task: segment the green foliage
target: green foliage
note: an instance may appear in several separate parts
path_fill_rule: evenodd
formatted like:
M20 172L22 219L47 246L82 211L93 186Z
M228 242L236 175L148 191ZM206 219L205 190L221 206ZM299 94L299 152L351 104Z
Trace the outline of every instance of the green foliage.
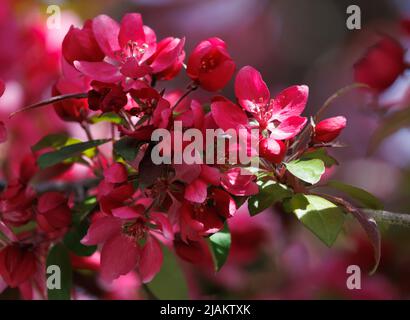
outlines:
M314 184L318 182L325 171L325 166L323 161L319 159L311 159L307 160L297 160L289 162L290 163L285 163L286 169L296 177L302 180L311 184Z
M124 160L129 161L134 161L142 144L141 142L133 138L129 137L123 137L123 138L119 140L114 143L114 150L117 155L121 156Z
M49 252L46 263L47 267L54 265L59 267L61 271L61 288L51 289L47 288L48 299L53 300L70 300L71 295L72 281L72 269L70 260L67 248L62 244L55 244ZM50 275L46 275L47 279Z
M356 200L364 206L364 207L379 210L383 209L384 206L380 200L370 193L363 189L353 186L338 181L332 180L334 181L329 181L327 185L340 191L348 195L352 198Z
M333 166L338 164L337 160L329 155L328 154L325 148L319 148L305 153L301 156L301 160L319 159L323 161L325 167L329 168Z
M288 201L285 205L285 207L289 212L293 212L301 222L329 247L332 246L341 230L344 223L345 217L343 210L331 202L318 196L312 195L297 194Z
M225 223L224 228L218 232L210 236L209 239L214 259L215 265L215 271L219 271L225 263L228 257L230 249L231 243L231 236L228 225L229 224Z
M110 123L122 125L125 124L125 120L117 114L116 113L108 112L109 113L104 113L98 116L99 115L94 116L90 118L90 121L94 124L102 122L108 122Z
M86 246L81 243L81 239L86 235L89 225L88 221L85 220L77 225L73 226L69 232L65 235L63 241L67 248L74 253L79 256L89 256L93 254L97 250L97 246Z
M167 248L163 246L163 263L160 271L151 282L147 284L148 287L156 297L162 300L170 299L177 300L185 300L189 298L188 291L188 285L186 279L176 258L174 254Z
M259 193L250 197L248 200L248 208L251 215L255 215L272 206L277 202L281 201L292 196L292 191L286 186L275 181L271 180L265 181L258 181L259 189Z
M68 145L63 147L58 150L46 153L40 156L37 161L40 168L44 169L62 162L68 159L79 156L84 153L91 150L96 147L105 143L109 141L108 139L102 139L100 140L95 140L84 142L77 143Z

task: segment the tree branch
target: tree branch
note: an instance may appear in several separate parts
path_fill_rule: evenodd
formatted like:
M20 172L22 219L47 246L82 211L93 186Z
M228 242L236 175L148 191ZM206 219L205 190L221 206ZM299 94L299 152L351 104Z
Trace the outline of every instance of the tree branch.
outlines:
M57 96L51 98L47 100L36 103L16 111L10 114L9 117L10 118L14 117L16 114L30 110L44 106L61 101L71 99L83 99L88 97L88 93L75 93L73 94L69 94Z
M375 219L376 221L385 222L389 224L410 227L410 214L396 213L391 212L382 210L362 209L363 212L368 215Z

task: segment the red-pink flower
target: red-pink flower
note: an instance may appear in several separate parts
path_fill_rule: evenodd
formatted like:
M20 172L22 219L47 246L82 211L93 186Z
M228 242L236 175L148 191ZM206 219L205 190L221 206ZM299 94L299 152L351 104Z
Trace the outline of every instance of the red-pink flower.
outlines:
M175 238L174 243L175 252L178 256L184 260L194 264L197 266L202 266L211 270L212 270L213 266L213 262L211 253L207 244L204 239L200 239L196 241L189 240L183 241L180 236Z
M134 13L124 15L120 25L108 16L104 15L97 16L92 22L92 29L96 40L105 57L104 61L76 60L74 64L77 69L94 80L110 83L118 82L127 78L135 79L143 77L151 72L152 68L145 63L154 53L156 49L156 37L154 31L148 27L144 25L140 14Z
M223 219L218 213L214 206L209 206L205 203L201 204L194 204L187 201L184 201L180 209L180 227L181 237L183 241L191 240L196 241L200 239L204 236L210 235L218 231L223 228Z
M115 163L104 170L104 180L102 180L98 186L97 191L97 197L100 207L101 211L108 214L111 214L111 210L115 208L122 207L126 201L130 200L134 193L135 192L132 184L127 181L127 173L126 169L124 165L120 163Z
M95 111L100 110L103 112L111 112L113 111L118 112L127 104L128 100L127 96L122 87L118 85L114 84L108 84L94 81L91 85L92 85L93 89L88 92L88 104L90 109Z
M225 87L233 75L235 68L235 64L227 51L225 42L218 38L210 38L201 42L193 51L188 60L187 69L187 73L190 78L198 83L203 89L210 91L217 91Z
M300 116L304 109L308 98L308 87L304 85L290 87L284 90L278 95L271 100L269 90L260 73L250 66L246 66L239 71L235 81L235 92L239 103L244 109L252 114L258 122L262 130L268 128L271 132L270 137L277 140L283 140L292 138L299 133L306 123L307 119Z
M35 274L36 270L36 259L35 254L31 251L29 247L21 246L17 244L7 246L0 251L0 274L4 281L11 287L16 287L22 284L27 281Z
M64 195L58 192L47 192L40 196L38 200L36 220L38 225L40 229L46 233L51 237L57 236L61 234L68 229L71 223L72 217L70 208L68 207L67 200Z
M259 146L259 150L260 156L264 158L273 163L278 164L282 162L286 154L287 149L285 144L280 140L276 140L271 138L265 138L260 141Z
M6 141L7 139L7 130L5 125L1 120L0 122L0 143L2 143Z
M151 281L155 275L159 272L162 262L162 251L158 239L162 237L172 240L173 238L172 228L167 218L163 213L155 212L151 212L149 219L137 209L133 207L121 207L112 210L113 216L105 216L95 219L90 226L87 235L83 238L82 243L86 245L93 245L102 244L101 259L101 274L104 279L110 281L128 273L136 268L141 278L141 281L145 283Z
M183 49L185 41L185 38L182 39L170 37L168 37L158 42L156 51L147 62L152 69L152 74L159 80L169 80L173 78L178 74L182 67L185 56L185 53Z
M218 169L216 168L205 165L201 165L200 173L197 177L193 176L190 178L192 179L188 184L185 189L184 197L185 199L195 203L203 203L207 198L208 190L208 186L211 185L215 186L219 186L221 177Z
M129 109L130 113L138 116L139 118L146 117L148 123L152 123L156 128L166 128L172 113L171 107L169 101L163 98L159 92L154 89L150 87L146 87L136 90L132 89L130 92L131 97L137 102L137 106Z
M231 194L237 196L248 196L252 195L257 194L259 190L257 185L254 180L257 178L253 175L249 174L244 174L243 169L238 167L234 167L223 173L221 180L221 184L223 188Z
M12 226L18 226L26 224L31 219L33 215L32 205L36 195L34 189L28 184L29 182L37 172L38 168L36 162L36 158L31 154L25 156L20 164L18 172L14 178L10 178L7 184L7 186L0 195L0 213L3 221Z
M211 107L211 113L214 120L217 125L224 130L235 129L239 127L244 127L248 126L248 118L245 112L239 107L230 101L226 99L222 101L216 101L212 102Z
M71 65L64 60L62 60L62 74L55 84L52 88L52 96L56 96L68 94L87 92L90 87L90 82L88 78L83 75ZM53 104L55 111L60 118L65 121L69 121L80 122L86 120L88 113L88 104L87 99L67 99Z
M406 67L404 59L405 52L402 46L394 39L388 36L384 36L380 41L370 48L369 48L367 52L354 66L354 73L355 81L366 84L377 91L382 91L386 89L402 74Z
M74 61L102 61L104 57L104 54L101 50L97 42L92 28L93 24L91 20L87 20L84 25L82 29L77 28L72 26L66 35L63 41L62 46L62 52L65 59L68 63L73 64Z
M313 140L316 142L322 142L324 143L329 142L335 139L346 126L346 118L342 116L337 116L339 117L334 117L322 120L315 126Z
M4 94L6 87L5 89L5 84L0 78L0 97Z

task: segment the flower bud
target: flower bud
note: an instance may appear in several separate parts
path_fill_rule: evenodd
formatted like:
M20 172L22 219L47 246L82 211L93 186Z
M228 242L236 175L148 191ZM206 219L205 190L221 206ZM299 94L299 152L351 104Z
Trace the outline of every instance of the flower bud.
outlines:
M169 37L160 41L157 45L156 51L152 57L150 58L148 62L150 65L156 78L160 80L169 80L173 78L178 74L182 67L184 58L185 58L185 53L183 47L186 39L172 38L174 37Z
M405 70L404 51L403 47L394 39L386 36L377 43L377 44L370 48L363 58L358 61L354 66L355 74L355 81L369 85L372 88L380 92L386 89L393 84L398 77Z
M259 150L260 156L273 163L279 164L284 158L286 154L287 149L285 145L281 140L277 140L270 138L266 138L262 140L261 139L259 146Z
M26 248L21 247L17 244L7 246L0 251L0 275L7 284L11 287L16 287L22 284L27 281L33 276L36 271L36 258L33 252Z
M100 110L104 112L110 112L114 111L117 112L127 104L128 99L125 93L120 86L116 85L106 84L98 82L91 83L94 88L88 92L88 100L89 108L95 111Z
M190 78L195 81L204 89L210 91L217 91L225 87L233 75L235 68L235 64L234 62L226 50L225 42L218 38L210 38L210 39L203 41L196 47L191 55L190 55L187 66L187 73Z
M90 19L83 25L85 26L81 29L72 26L66 35L63 41L62 46L62 51L63 55L67 62L71 64L76 60L81 61L100 61L104 58L104 54L101 50L95 38L92 28L92 23Z
M322 142L324 143L329 142L335 139L346 126L346 118L342 116L337 116L339 117L334 117L326 119L321 121L316 125L314 134L313 138L314 142Z
M52 237L70 226L72 217L70 209L67 204L67 200L61 193L55 192L46 192L39 198L37 208L37 221L39 228L43 231L47 233Z

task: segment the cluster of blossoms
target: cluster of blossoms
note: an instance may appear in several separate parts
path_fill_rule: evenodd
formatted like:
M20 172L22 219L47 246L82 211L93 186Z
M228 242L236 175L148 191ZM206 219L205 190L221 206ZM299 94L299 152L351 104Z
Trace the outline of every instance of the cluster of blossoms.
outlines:
M341 116L321 120L313 117L310 121L302 115L308 99L308 87L304 85L291 86L273 97L259 72L250 66L243 67L234 75L236 67L223 40L212 37L199 43L185 61L184 39L169 37L157 42L155 32L143 24L141 15L134 13L125 15L120 24L104 14L86 22L82 29L71 27L62 44L62 73L52 90L53 98L48 101L63 121L80 123L90 141L83 142L55 135L47 136L32 148L33 152L23 162L17 177L10 178L0 198L0 230L3 235L0 241L0 275L7 285L25 290L32 288L44 290L44 270L48 250L61 241L70 251L71 261L78 261L79 252L73 249L72 233L85 224L87 228L78 238L77 246L98 246L101 251L100 273L104 280L110 281L135 270L144 284L150 282L161 269L164 248L170 249L183 259L196 264L201 259L204 250L210 250L205 240L224 230L226 223L242 205L253 205L253 215L278 201L283 202L299 194L308 194L307 186L318 182L325 169L336 163L326 152L346 125L346 119ZM191 163L154 165L150 153L157 142L152 140L152 133L157 129L167 129L176 140L175 120L181 122L183 131L194 128L204 133L208 129L258 131L258 153L249 149L250 156L259 158L259 166L256 170L245 163ZM72 189L62 189L52 183L53 179L70 169L75 163L88 167L90 179L80 193ZM208 101L192 99L188 96L198 88L214 93L224 88L234 76L235 100L217 94ZM169 91L164 86L184 69L191 81L185 91ZM112 135L106 139L94 141L89 126L103 121L112 127ZM0 142L6 139L5 129L0 123ZM112 153L108 154L99 145L112 145ZM48 178L47 183L37 183L39 176ZM302 210L303 202L298 208L292 200L293 211ZM317 196L310 195L306 200L313 201ZM186 140L182 148L188 148L190 143ZM336 238L324 241L330 245ZM326 205L337 206L324 199ZM319 236L322 232L311 226Z
M374 111L377 111L382 120L372 137L370 144L369 151L374 152L383 140L403 128L408 127L409 123L408 119L410 109L408 108L410 88L407 73L409 68L409 64L406 45L410 35L410 19L401 19L397 34L387 35L383 34L377 42L367 50L361 58L354 64L354 78L356 82L364 84L370 89L371 95L370 105Z

